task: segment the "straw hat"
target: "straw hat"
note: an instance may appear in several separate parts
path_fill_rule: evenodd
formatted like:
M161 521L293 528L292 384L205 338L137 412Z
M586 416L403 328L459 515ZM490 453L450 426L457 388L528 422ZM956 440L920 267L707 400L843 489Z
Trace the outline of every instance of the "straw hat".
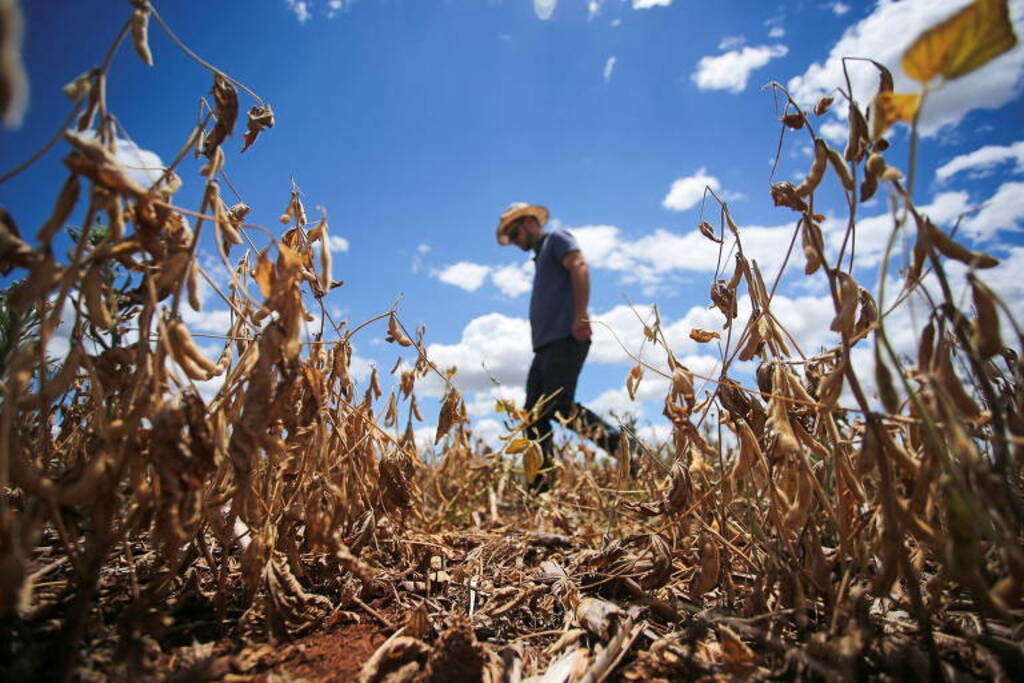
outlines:
M539 223L542 228L548 220L549 213L547 208L539 205L531 205L521 202L514 202L501 215L499 221L496 234L498 243L506 246L510 243L506 230L509 224L521 217L526 216L533 216Z

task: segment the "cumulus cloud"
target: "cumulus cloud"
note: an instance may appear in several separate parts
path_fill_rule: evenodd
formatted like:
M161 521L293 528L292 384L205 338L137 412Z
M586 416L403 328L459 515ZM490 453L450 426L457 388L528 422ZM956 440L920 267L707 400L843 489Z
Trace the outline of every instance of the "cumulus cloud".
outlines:
M164 164L161 158L157 153L139 147L134 141L122 138L115 138L115 155L118 163L126 169L128 175L134 180L145 187L150 187L160 179L164 170ZM95 132L91 130L81 132L81 136L85 138L95 138Z
M741 35L735 36L726 36L722 38L718 46L718 49L723 50L731 50L743 46L746 41L745 36Z
M785 20L784 15L780 13L766 19L763 23L764 26L769 29L769 37L775 39L779 39L785 36L785 30L783 25Z
M489 266L464 261L460 261L434 273L435 277L441 281L458 287L471 292L480 288L484 282L490 270Z
M1020 198L1024 197L1024 182L1008 182L1002 184L993 196L986 202L978 213L967 218L962 224L967 233L978 240L988 240L994 238L999 231L1010 231L1020 229L1024 223L1024 201Z
M549 20L553 14L557 5L557 0L534 0L534 11L539 20L545 21Z
M595 398L587 402L587 407L606 418L610 418L614 415L622 418L628 415L638 418L645 416L643 403L630 398L625 388L618 388L604 391Z
M883 212L878 214L861 216L857 221L856 232L856 263L859 269L874 268L880 264L886 244L894 227L894 219L890 212ZM961 191L940 193L934 197L930 203L919 207L919 211L926 216L938 227L946 228L951 227L960 216L971 210L972 206L968 194ZM832 260L836 255L846 229L846 220L828 220L823 226L826 237L826 249Z
M603 79L605 83L609 82L612 76L613 72L617 59L615 56L610 56L606 61L603 70Z
M649 9L655 7L666 7L672 4L673 0L632 0L632 6L634 10L638 10Z
M459 341L454 344L430 344L427 349L429 358L440 368L458 367L459 371L452 380L464 393L484 391L493 386L492 377L503 385L522 386L532 357L530 329L528 320L506 316L498 313L490 313L471 320L464 328ZM419 386L425 395L440 395L443 389L439 380L429 375Z
M336 235L331 235L328 240L328 244L331 252L347 252L350 247L349 241L343 237Z
M700 59L695 72L690 77L700 90L723 90L733 93L739 93L745 90L751 72L765 65L774 58L779 58L788 54L787 46L780 44L768 46L744 47L740 50L735 50L716 56L705 56Z
M305 0L285 0L286 7L294 13L300 24L303 24L311 18L311 3Z
M584 226L570 230L576 236L591 267L621 272L624 283L655 284L667 275L689 272L708 273L714 271L719 256L719 245L707 239L695 229L682 233L660 229L632 240L623 237L620 229L614 226ZM741 222L745 253L751 258L757 258L762 269L775 267L781 262L792 235L794 223L775 227L745 225Z
M534 262L530 260L520 265L510 264L493 270L490 274L491 281L503 295L514 299L530 290L534 271Z
M676 179L672 184L662 203L663 208L675 211L684 211L696 206L703 198L706 186L717 192L720 188L720 183L717 178L708 174L702 166L696 173L690 176Z
M1007 161L1015 161L1014 173L1024 173L1024 140L1006 146L994 145L987 145L969 153L957 156L937 169L935 178L940 181L945 181L957 173L967 170L978 172L986 172Z
M848 124L833 119L827 121L817 129L820 135L835 146L845 145L849 137L849 128Z
M850 5L846 4L842 2L837 1L829 4L826 6L837 16L842 16L849 12L851 8Z
M903 52L920 33L963 8L969 0L938 2L931 0L881 0L871 14L847 28L824 61L811 64L803 74L790 80L787 88L801 104L810 107L821 97L832 92L835 87L845 83L841 59L847 56L870 57L889 67L894 75L896 92L917 92L921 87L905 75L899 65ZM977 108L998 109L1017 97L1024 81L1024 48L1018 46L970 75L945 83L930 93L920 120L921 133L927 136L936 134L941 128L959 123L967 112ZM878 71L869 64L851 65L849 70L855 96L862 105L870 101L878 86ZM1024 29L1024 0L1010 0L1011 13L1018 36ZM845 117L845 111L838 102L838 114Z

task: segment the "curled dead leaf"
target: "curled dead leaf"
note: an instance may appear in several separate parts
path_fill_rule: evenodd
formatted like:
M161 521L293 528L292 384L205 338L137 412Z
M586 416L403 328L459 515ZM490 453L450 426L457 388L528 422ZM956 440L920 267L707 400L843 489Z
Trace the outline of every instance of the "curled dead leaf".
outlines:
M719 339L721 335L717 332L708 330L701 328L692 328L689 333L691 339L699 343L707 343L715 339Z

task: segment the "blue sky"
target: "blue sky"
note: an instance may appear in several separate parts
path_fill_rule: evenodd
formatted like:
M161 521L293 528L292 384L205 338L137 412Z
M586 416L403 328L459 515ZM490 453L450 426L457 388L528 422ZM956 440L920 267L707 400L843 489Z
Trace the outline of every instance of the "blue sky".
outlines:
M493 237L498 214L512 201L540 202L551 209L552 224L573 230L592 266L592 313L617 331L630 350L657 364L663 359L642 346L642 333L626 300L645 315L656 302L674 349L698 372L713 373L718 349L688 340L691 327L721 329L721 316L706 305L718 249L696 233L700 195L707 183L728 201L747 249L773 277L795 226L796 213L772 206L767 187L780 129L774 95L760 87L771 80L784 84L807 106L842 83L838 56L870 56L892 67L900 91L918 90L899 70L900 54L918 32L967 4L963 1L799 2L660 0L343 0L224 0L214 3L159 1L156 7L184 43L272 103L278 124L241 155L241 124L228 147L227 173L253 211L248 220L276 231L294 177L311 218L326 207L335 239L334 277L346 283L327 298L336 320L359 324L400 300L400 317L411 326L426 324L431 355L440 365L454 365L478 432L492 439L498 431L495 396L519 398L530 358L527 311L531 264L519 250L499 247ZM944 85L926 104L915 198L946 229L966 210L960 233L1004 259L989 280L1022 313L1024 288L1015 273L1024 263L1024 135L1024 48L1018 47L972 75ZM129 2L25 1L25 62L32 90L22 126L0 132L0 172L23 160L53 134L71 106L60 87L99 61L130 10ZM117 54L108 89L109 105L148 163L172 160L189 132L212 79L150 22L154 68L143 65L127 44ZM652 435L666 433L659 406L666 385L648 376L635 403L626 397L622 382L632 363L604 327L598 325L577 398L603 411L632 411ZM778 312L809 354L832 340L825 332L832 314L822 273L806 279L799 263L779 289ZM0 189L0 199L29 236L45 219L64 174L62 146ZM858 281L873 290L882 243L890 226L884 192L861 208ZM359 365L389 371L399 353L378 325L355 337ZM801 178L810 163L810 138L801 131L786 135L775 180ZM845 201L827 182L817 199L830 249L836 249L845 223ZM203 312L187 318L196 331L225 332L225 306L209 295ZM202 186L198 161L189 159L179 170L185 185L176 200L197 210ZM846 111L839 106L813 124L832 146L843 149ZM851 71L858 100L869 101L878 76L862 62ZM887 160L905 169L908 131L897 126ZM224 276L211 244L204 245L203 262L215 278ZM1018 36L1024 27L1024 0L1009 3ZM909 350L915 316L908 311L900 343ZM440 387L428 382L419 388L425 406Z

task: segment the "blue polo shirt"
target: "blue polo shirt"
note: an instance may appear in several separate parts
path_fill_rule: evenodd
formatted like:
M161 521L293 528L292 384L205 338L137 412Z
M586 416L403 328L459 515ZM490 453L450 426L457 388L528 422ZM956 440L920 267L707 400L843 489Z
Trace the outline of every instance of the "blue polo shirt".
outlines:
M535 249L535 271L530 306L530 318L533 347L534 351L552 342L571 336L573 315L573 291L569 273L562 263L566 255L579 249L578 243L567 230L555 229L542 235Z

